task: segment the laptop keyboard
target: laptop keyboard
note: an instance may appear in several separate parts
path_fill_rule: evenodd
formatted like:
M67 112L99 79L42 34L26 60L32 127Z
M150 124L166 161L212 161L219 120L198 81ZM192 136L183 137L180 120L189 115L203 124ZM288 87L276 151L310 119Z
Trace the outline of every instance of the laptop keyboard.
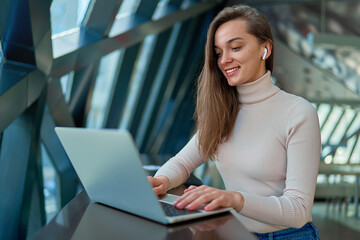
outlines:
M174 206L173 205L168 203L160 202L162 207L164 210L166 215L169 216L178 216L190 214L196 213L200 213L200 211L194 210L195 211L190 211L186 209L179 209Z

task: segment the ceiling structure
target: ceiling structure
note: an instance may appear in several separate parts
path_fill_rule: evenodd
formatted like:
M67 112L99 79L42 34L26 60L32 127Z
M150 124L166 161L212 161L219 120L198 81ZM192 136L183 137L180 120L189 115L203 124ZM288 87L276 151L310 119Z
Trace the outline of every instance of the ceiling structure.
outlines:
M360 164L360 116L359 112L360 96L360 53L357 42L360 31L359 25L360 1L288 0L231 1L199 0L163 0L159 1L125 0L0 0L0 192L8 197L0 200L0 238L10 239L31 237L52 215L73 198L79 188L76 175L54 131L54 126L73 126L95 128L126 128L131 132L141 152L150 155L176 154L193 134L194 124L192 117L194 110L195 82L201 67L207 27L216 12L224 6L235 2L248 3L259 8L268 18L272 24L276 41L274 80L284 90L307 98L318 109L322 138L322 160L328 163Z
M181 148L191 135L193 127L193 85L202 56L204 33L217 5L218 1L175 0L149 1L131 0L0 0L0 21L1 62L0 69L0 194L9 197L0 199L0 239L30 238L50 217L49 212L53 214L73 198L79 187L76 175L54 131L54 126L71 126L101 128L127 128L133 135L142 153L151 154L173 153Z

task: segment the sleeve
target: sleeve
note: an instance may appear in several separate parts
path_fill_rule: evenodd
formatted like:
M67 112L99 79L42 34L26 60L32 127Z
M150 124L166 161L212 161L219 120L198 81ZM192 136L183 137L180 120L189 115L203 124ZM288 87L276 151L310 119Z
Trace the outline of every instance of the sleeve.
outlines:
M281 197L276 196L264 197L252 194L243 193L245 201L244 206L240 213L245 216L268 224L289 227L300 228L307 222L311 220L311 212L313 204L317 178L320 158L321 144L319 123L317 113L313 106L306 101L300 101L291 108L286 129L287 164L286 173L285 188Z
M170 189L174 188L184 183L193 171L204 162L204 161L199 152L198 147L198 140L196 133L192 138L183 148L183 149L172 158L171 158L156 172L155 176L163 175L169 178L170 182L169 190Z

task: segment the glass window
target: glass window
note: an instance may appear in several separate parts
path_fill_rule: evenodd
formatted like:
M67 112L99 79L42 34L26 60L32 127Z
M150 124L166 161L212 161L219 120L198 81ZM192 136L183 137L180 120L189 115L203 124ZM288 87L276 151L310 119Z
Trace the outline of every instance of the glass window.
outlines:
M329 164L330 162L331 164L332 159L331 155L327 155L331 152L331 147L329 146L325 146L322 150L322 156L324 157L326 156L325 160L324 158L325 163Z
M349 129L346 135L348 137L349 137L353 134L360 129L360 114L358 113L357 112L357 116L356 118Z
M358 163L356 164L360 163L360 139L358 139L354 150L351 156L350 155L351 159L350 157L350 163ZM356 137L359 138L359 135Z
M330 139L330 144L331 144L335 145L340 143L341 139L345 134L346 129L349 125L351 121L355 115L356 114L355 110L349 108L345 110L345 113L336 129L334 133Z
M330 135L338 121L339 121L339 117L340 117L342 112L342 108L338 106L334 106L332 111L330 115L321 132L321 142L324 144L326 144Z
M113 93L112 93L114 82L115 77L118 69L118 65L122 50L118 50L107 55L102 58L100 64L93 94L91 102L90 112L89 112L87 120L87 127L94 128L103 128L105 118L107 114L107 109L109 106L109 102Z
M73 81L74 73L73 71L68 74L65 75L60 78L60 82L62 89L62 91L64 95L66 102L70 102L69 101L70 98L72 85Z
M47 222L52 219L53 216L58 212L60 208L59 193L58 187L59 187L58 179L58 175L44 146L45 145L41 145L42 166L43 182L43 187L45 206L45 211Z
M338 148L337 149L336 151L333 159L333 163L340 164L344 164L348 163L351 151L356 141L356 135L348 140L346 146L342 146Z
M331 109L331 106L328 104L320 104L318 108L318 113L320 126L322 127L322 124L323 126L325 120Z
M130 83L130 88L128 96L126 102L122 118L119 127L122 129L128 129L134 113L136 106L143 84L145 74L148 68L149 63L151 59L151 55L154 48L154 44L156 39L156 35L148 35L145 39L135 67L135 71Z
M51 5L50 10L51 25L52 35L60 33L80 26L85 14L91 0L53 0Z
M121 5L119 10L117 14L117 17L121 17L121 15L127 14L134 13L138 6L139 6L140 0L124 0Z

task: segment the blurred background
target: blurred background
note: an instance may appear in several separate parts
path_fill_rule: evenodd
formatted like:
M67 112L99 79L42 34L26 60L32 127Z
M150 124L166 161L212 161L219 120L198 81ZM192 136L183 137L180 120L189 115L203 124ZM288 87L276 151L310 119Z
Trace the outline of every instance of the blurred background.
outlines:
M342 239L359 237L360 223L358 215L360 163L360 33L360 1L342 0L274 0L232 1L198 0L0 0L0 225L0 239L29 239L82 189L75 173L54 131L55 126L128 129L132 134L142 154L144 164L160 165L181 149L194 133L195 82L203 64L203 52L207 28L213 17L225 6L242 3L254 6L264 13L272 25L275 41L275 63L272 81L285 91L304 97L317 109L321 126L322 148L321 161L313 213L314 219L325 239ZM211 161L197 168L194 175L205 184L223 188L222 180Z

